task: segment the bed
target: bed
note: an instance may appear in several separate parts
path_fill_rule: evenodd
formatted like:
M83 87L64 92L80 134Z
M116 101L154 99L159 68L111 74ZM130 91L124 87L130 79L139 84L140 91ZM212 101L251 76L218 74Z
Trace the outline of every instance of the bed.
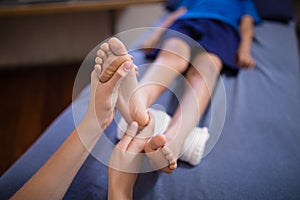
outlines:
M150 172L140 174L134 189L134 199L277 199L300 199L300 74L298 46L295 28L295 22L290 11L291 6L288 1L278 0L271 2L274 7L276 3L282 16L278 15L278 10L263 13L267 5L259 5L264 1L256 1L258 9L264 21L255 27L255 37L252 48L252 54L258 64L254 70L242 70L237 74L222 74L213 97L212 103L206 112L206 117L199 122L200 126L208 126L211 136L210 144L211 148L206 150L205 156L198 166L191 166L183 162L179 162L179 167L173 174L169 175L158 172ZM88 85L76 99L51 125L21 158L0 178L0 199L7 199L23 185L55 151L68 136L75 127L75 122L81 118L87 106L89 95ZM87 159L73 181L64 198L69 199L107 199L107 167L96 159L101 143L101 138L93 152ZM167 92L158 101L171 115L176 105L176 101L171 92ZM112 142L116 142L116 124L115 122L104 132ZM140 51L134 51L135 63L142 65L149 62ZM213 126L212 120L223 120L220 127ZM225 106L226 112L217 112ZM221 127L221 135L217 133Z

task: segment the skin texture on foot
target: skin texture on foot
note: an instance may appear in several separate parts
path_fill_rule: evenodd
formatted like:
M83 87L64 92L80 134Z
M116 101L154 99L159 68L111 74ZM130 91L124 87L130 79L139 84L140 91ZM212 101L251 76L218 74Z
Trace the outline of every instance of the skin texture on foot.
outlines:
M131 63L131 70L128 75L124 78L123 82L119 89L119 92L117 104L117 108L128 124L135 120L142 127L147 125L149 121L149 117L147 112L146 103L142 102L138 92L136 92L138 88L138 83L136 75L137 73L137 67L132 63L133 57L129 55L124 44L117 38L113 37L114 38L109 39L107 43L103 43L97 53L95 69L97 69L98 73L101 73L100 82L104 82L108 81L115 72L123 63L127 61Z

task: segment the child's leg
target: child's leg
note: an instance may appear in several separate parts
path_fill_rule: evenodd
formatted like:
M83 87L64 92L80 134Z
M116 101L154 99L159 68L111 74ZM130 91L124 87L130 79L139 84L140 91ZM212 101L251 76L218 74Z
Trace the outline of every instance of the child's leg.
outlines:
M178 38L170 38L164 42L162 49L155 60L148 69L140 81L140 88L139 92L146 103L147 106L149 106L165 91L178 75L185 71L189 64L190 54L190 48L187 43L182 40Z
M195 59L193 63L192 63L194 67L191 67L187 73L186 79L187 79L186 89L179 106L171 120L170 124L165 134L167 142L167 146L171 151L176 158L178 158L180 153L182 150L184 142L188 135L196 125L207 106L210 99L211 94L214 87L220 71L222 67L222 64L220 60L217 56L210 54L199 54ZM169 169L167 167L161 170L169 173ZM145 150L151 149L147 146L147 142ZM154 137L152 140L156 139Z
M139 88L135 73L135 67L133 63L132 70L124 79L119 91L120 93L118 100L117 107L120 111L122 115L128 123L132 121L137 121L140 126L145 126L149 120L146 108L153 103L162 92L168 87L178 74L184 71L189 64L190 50L188 45L183 41L177 38L170 38L164 44L162 50L143 78ZM99 80L104 82L108 80L114 73L119 66L125 61L132 61L124 45L116 38L112 38L108 42L101 45L100 49L97 53L96 66L102 70L102 74Z
M222 66L221 60L216 56L212 54L199 54L195 59L192 64L194 66L189 69L186 75L187 82L185 91L180 103L180 104L171 120L169 127L165 134L169 140L174 140L175 147L182 147L185 140L187 136L191 131L197 124L200 118L204 112L210 100L216 81L219 76L220 71ZM173 148L172 150L175 154L182 151L180 149L177 150Z
M134 91L138 86L136 75L136 67L132 61L132 57L128 53L124 45L119 39L115 38L111 38L107 43L103 43L97 53L96 62L95 68L102 71L100 78L100 82L105 82L110 79L120 65L126 61L130 61L132 63L132 67L131 71L124 79L122 84L119 88L119 93L117 103L117 107L128 124L135 120L140 126L144 126L148 123L149 119L147 112L145 103L139 99L139 93L134 94Z

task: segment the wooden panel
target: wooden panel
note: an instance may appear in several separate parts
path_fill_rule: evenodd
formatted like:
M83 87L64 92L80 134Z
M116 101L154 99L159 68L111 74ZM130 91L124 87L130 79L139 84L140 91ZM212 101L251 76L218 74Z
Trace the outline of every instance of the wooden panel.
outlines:
M23 154L47 127L71 102L73 85L76 74L80 64L76 64L72 66L63 66L40 68L36 68L0 71L0 91L2 92L0 100L0 122L1 137L0 144L1 148L0 155L0 161L1 165L0 170L0 175Z
M40 66L43 64L48 65L66 63L81 62L94 47L106 38L111 36L111 25L108 12L83 12L75 15L70 13L53 14L49 15L16 17L0 17L0 25L1 29L0 36L0 67L23 67L35 65Z
M54 3L48 4L50 3L41 4L17 5L19 4L11 5L6 5L8 6L2 5L0 8L0 16L26 15L37 15L35 14L42 15L40 14L58 13L75 12L105 10L109 10L123 8L127 6L140 4L153 3L158 3L165 2L162 0L107 0L102 0L98 1L68 1L61 3Z

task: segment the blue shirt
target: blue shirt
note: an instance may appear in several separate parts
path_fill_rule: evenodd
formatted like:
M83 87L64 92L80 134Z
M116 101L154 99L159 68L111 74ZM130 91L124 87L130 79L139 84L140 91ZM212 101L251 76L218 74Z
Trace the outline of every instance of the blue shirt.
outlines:
M219 20L232 26L237 30L239 25L240 20L243 15L249 15L253 18L255 23L260 23L260 18L254 4L251 0L181 0L178 6L179 7L183 6L187 8L187 12L179 18L182 19L203 18L214 19Z

